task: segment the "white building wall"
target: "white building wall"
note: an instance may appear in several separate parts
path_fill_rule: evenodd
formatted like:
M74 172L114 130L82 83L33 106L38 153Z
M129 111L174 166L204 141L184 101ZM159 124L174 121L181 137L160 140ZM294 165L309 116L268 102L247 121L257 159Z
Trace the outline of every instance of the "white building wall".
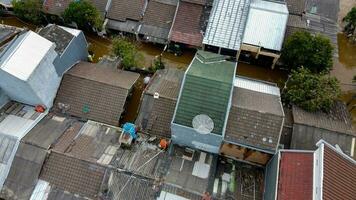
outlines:
M34 105L42 104L48 107L48 108L52 107L55 96L60 83L60 77L58 77L53 64L54 60L58 55L55 51L55 46L53 45L51 49L46 54L27 80L22 80L10 74L3 70L0 70L0 86L7 95L13 100L26 104L36 106Z
M27 81L27 82L41 102L38 103L45 105L49 108L52 107L54 99L56 95L61 79L58 75L54 66L54 61L58 54L55 51L53 46L32 74ZM36 103L35 101L29 105L35 105Z

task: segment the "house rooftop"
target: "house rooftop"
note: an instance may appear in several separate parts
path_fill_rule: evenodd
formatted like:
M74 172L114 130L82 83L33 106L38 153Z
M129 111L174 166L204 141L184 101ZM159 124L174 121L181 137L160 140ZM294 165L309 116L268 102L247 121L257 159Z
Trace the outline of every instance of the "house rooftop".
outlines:
M30 198L33 191L37 182L42 166L47 154L47 150L32 145L21 142L18 148L11 167L9 174L6 179L4 186L0 193L0 197L7 199L12 199L14 194L19 198L28 199Z
M61 55L65 50L73 39L75 37L71 33L66 31L66 30L59 26L52 24L50 24L45 27L41 29L38 33L38 34L52 42L56 44L56 48L55 49L57 53Z
M45 11L51 14L57 15L61 15L69 5L72 1L73 0L48 0L44 1L44 7Z
M342 152L338 147L335 147L324 141L320 140L316 145L318 149L314 151L296 150L280 150L278 154L276 154L273 160L268 164L266 173L272 176L269 177L277 182L274 183L266 184L265 199L268 195L268 199L275 198L279 200L283 200L300 198L305 199L324 199L328 200L335 199L353 199L355 194L354 185L354 181L356 177L356 161ZM299 192L303 190L303 194ZM278 192L275 195L274 191Z
M143 129L143 131L154 135L158 135L166 137L170 137L170 128L179 92L184 74L184 71L176 69L166 69L157 71L150 81L148 85L145 90L138 117L137 116L136 124ZM157 98L155 98L155 94L160 96Z
M181 82L183 78L184 74L184 71L176 69L164 69L156 72L145 90L147 94L153 95L157 92L158 93L160 97L176 100L178 96Z
M149 1L143 17L142 24L141 28L139 30L140 34L144 34L147 40L154 42L161 43L165 44L168 38L171 27L174 20L177 5L178 1L176 0L152 0Z
M259 0L251 0L250 8L246 25L243 38L243 43L262 47L267 49L279 51L281 50L284 39L285 32L288 19L288 10L287 5L283 2Z
M201 46L203 38L203 31L201 25L202 17L204 10L204 2L201 4L195 2L197 1L181 1L178 6L176 16L170 34L170 40L178 42L195 46Z
M139 77L139 75L140 74L122 70L117 70L114 68L99 65L99 64L92 63L86 62L79 62L79 63L75 65L72 69L67 72L67 74L73 76L91 81L99 82L102 83L113 86L118 87L129 90L135 83Z
M123 22L129 19L130 20L139 21L141 18L143 14L144 10L145 0L118 0L116 1L112 1L110 7L108 11L107 18L114 20L122 21Z
M12 161L18 148L20 140L47 114L45 113L39 113L35 112L34 107L29 106L14 102L11 102L6 105L0 110L1 115L0 116L0 189L2 188L5 181L12 165Z
M203 44L211 45L228 49L235 50L239 50L241 45L247 17L249 10L250 0L226 0L222 1L214 1L211 13L205 35L203 40Z
M56 105L58 109L67 112L72 115L89 119L113 125L117 125L122 113L123 113L126 100L133 86L139 77L139 74L131 72L116 69L108 66L84 62L80 62L68 71L64 76L56 98Z
M280 163L278 189L277 191L278 195L278 200L301 199L312 199L313 185L313 152L283 152L282 150L280 157ZM299 191L303 191L302 193Z
M54 44L48 40L35 33L31 31L27 31L29 32L24 33L17 38L13 41L9 45L4 51L0 53L0 69L12 75L17 77L22 80L27 80L35 70L40 62L44 59L50 49L54 48ZM37 51L33 51L34 48ZM25 68L22 66L26 66Z
M144 178L139 176L127 174L122 172L118 172L115 170L111 170L108 185L110 195L110 199L123 199L127 200L146 199L154 199L156 191L153 188L154 185L152 180Z
M78 159L68 155L55 152L52 152L46 160L44 165L39 179L48 182L52 190L57 188L64 191L83 197L94 199L98 197L100 189L105 172L105 167L83 160Z
M185 78L182 87L181 92L175 114L174 123L186 126L187 127L192 127L192 121L195 116L202 114L208 115L214 121L214 128L213 133L222 135L224 131L225 122L228 110L227 111L231 96L236 67L236 63L224 60L222 56L208 52L198 51L185 74Z
M341 133L352 135L356 135L355 131L353 130L351 118L350 114L347 109L345 104L341 102L337 102L332 108L329 113L325 113L320 111L318 112L309 112L302 109L296 106L293 106L293 119L295 124L299 124L308 126L321 129L324 129L336 132Z
M276 150L278 145L284 120L284 112L282 106L279 88L274 84L242 77L235 77L235 85L232 100L232 104L227 125L225 137L225 141L236 143L240 145L264 151L268 153L274 153Z
M10 39L15 36L23 30L21 29L16 27L4 25L0 25L0 49L1 47L5 43ZM1 53L1 49L0 51Z
M217 162L216 156L212 154L190 149L191 150L184 149L178 146L174 146L172 151L171 158L171 164L165 177L165 183L173 187L166 186L163 191L169 192L186 198L191 199L191 196L200 196L208 190L209 184L211 184L215 170ZM184 193L178 190L180 189L187 192Z
M305 12L305 6L306 0L286 0L286 5L287 3L288 10L291 15L301 15L304 10Z

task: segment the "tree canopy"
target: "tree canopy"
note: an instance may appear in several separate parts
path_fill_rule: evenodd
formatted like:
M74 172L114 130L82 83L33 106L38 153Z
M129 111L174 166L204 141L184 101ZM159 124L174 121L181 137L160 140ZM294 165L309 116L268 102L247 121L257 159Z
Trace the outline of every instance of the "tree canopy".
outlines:
M319 110L327 112L331 109L335 101L339 96L341 92L338 80L336 78L325 75L311 73L308 69L301 68L297 70L293 70L290 77L286 84L286 87L283 94L283 98L287 103L294 104L308 111L317 111Z
M68 23L75 22L78 26L79 28L86 29L89 27L93 27L97 29L101 30L103 22L103 19L98 10L89 2L85 0L77 0L79 1L74 1L69 4L68 8L64 11L63 15L62 15L66 23Z
M353 7L349 12L343 19L343 21L344 21L352 25L354 26L352 27L356 27L356 7Z
M281 58L288 67L292 69L296 69L302 67L302 66L308 69L313 73L328 72L331 70L333 63L332 59L333 47L329 39L324 36L320 35L313 35L305 31L301 31L293 34L287 39L282 50Z
M128 69L133 67L137 67L138 64L142 57L142 56L138 51L137 45L129 40L129 39L122 37L118 37L113 39L112 49L112 53L116 56L119 56L122 60L122 64L125 69Z
M41 23L43 19L42 6L42 1L40 0L25 0L27 1L19 0L12 0L13 10L15 14L15 15L24 20L35 24L39 24Z
M355 33L356 25L356 7L353 7L350 11L343 19L343 21L347 23L344 29L347 35L353 36L356 42L356 31Z

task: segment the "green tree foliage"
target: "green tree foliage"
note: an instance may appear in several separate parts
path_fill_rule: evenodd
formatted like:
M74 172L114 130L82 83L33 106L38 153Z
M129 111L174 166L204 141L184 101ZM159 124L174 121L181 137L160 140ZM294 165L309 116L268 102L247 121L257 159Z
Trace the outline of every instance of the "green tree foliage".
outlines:
M43 20L42 5L42 1L40 0L12 0L13 10L15 14L15 15L24 20L35 24L40 24Z
M356 7L353 7L349 12L343 19L343 21L344 21L352 25L354 26L352 27L356 27Z
M325 75L311 73L308 69L301 68L297 70L293 70L289 79L286 85L285 90L283 94L283 99L288 103L294 104L308 111L316 111L320 110L323 111L328 112L333 105L335 101L339 96L341 92L338 80L336 78L332 78Z
M286 65L292 69L296 69L303 66L309 69L312 73L329 72L333 66L332 57L333 47L329 39L321 35L312 35L308 32L302 31L295 33L288 38L282 50L281 58Z
M343 19L343 21L347 23L344 29L347 35L351 34L355 37L356 37L355 33L356 25L356 7L353 7L350 11Z
M159 55L155 57L153 61L152 65L149 69L150 71L154 73L155 72L158 70L166 68L165 67L165 65L163 61L162 60L162 55Z
M118 37L113 39L112 49L112 53L116 56L119 56L122 60L122 64L125 70L126 69L139 66L138 65L140 60L142 60L142 56L138 51L137 45L133 42L126 38L122 37Z
M89 27L93 27L99 30L101 30L103 22L103 19L98 10L89 2L85 0L77 0L79 1L74 1L69 4L68 8L64 11L63 15L62 15L66 23L68 23L75 22L78 26L79 28L86 29Z

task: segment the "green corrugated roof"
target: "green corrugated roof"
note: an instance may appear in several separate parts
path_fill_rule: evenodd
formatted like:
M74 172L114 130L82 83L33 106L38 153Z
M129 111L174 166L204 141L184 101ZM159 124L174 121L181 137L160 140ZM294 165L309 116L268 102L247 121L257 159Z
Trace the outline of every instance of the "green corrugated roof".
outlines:
M199 51L193 60L189 69L186 73L182 93L180 97L174 121L174 123L190 127L192 127L192 121L195 116L202 114L208 115L214 122L214 128L213 133L222 134L226 117L227 107L230 100L230 96L233 85L233 80L235 71L236 63L225 61L222 56L216 54Z

